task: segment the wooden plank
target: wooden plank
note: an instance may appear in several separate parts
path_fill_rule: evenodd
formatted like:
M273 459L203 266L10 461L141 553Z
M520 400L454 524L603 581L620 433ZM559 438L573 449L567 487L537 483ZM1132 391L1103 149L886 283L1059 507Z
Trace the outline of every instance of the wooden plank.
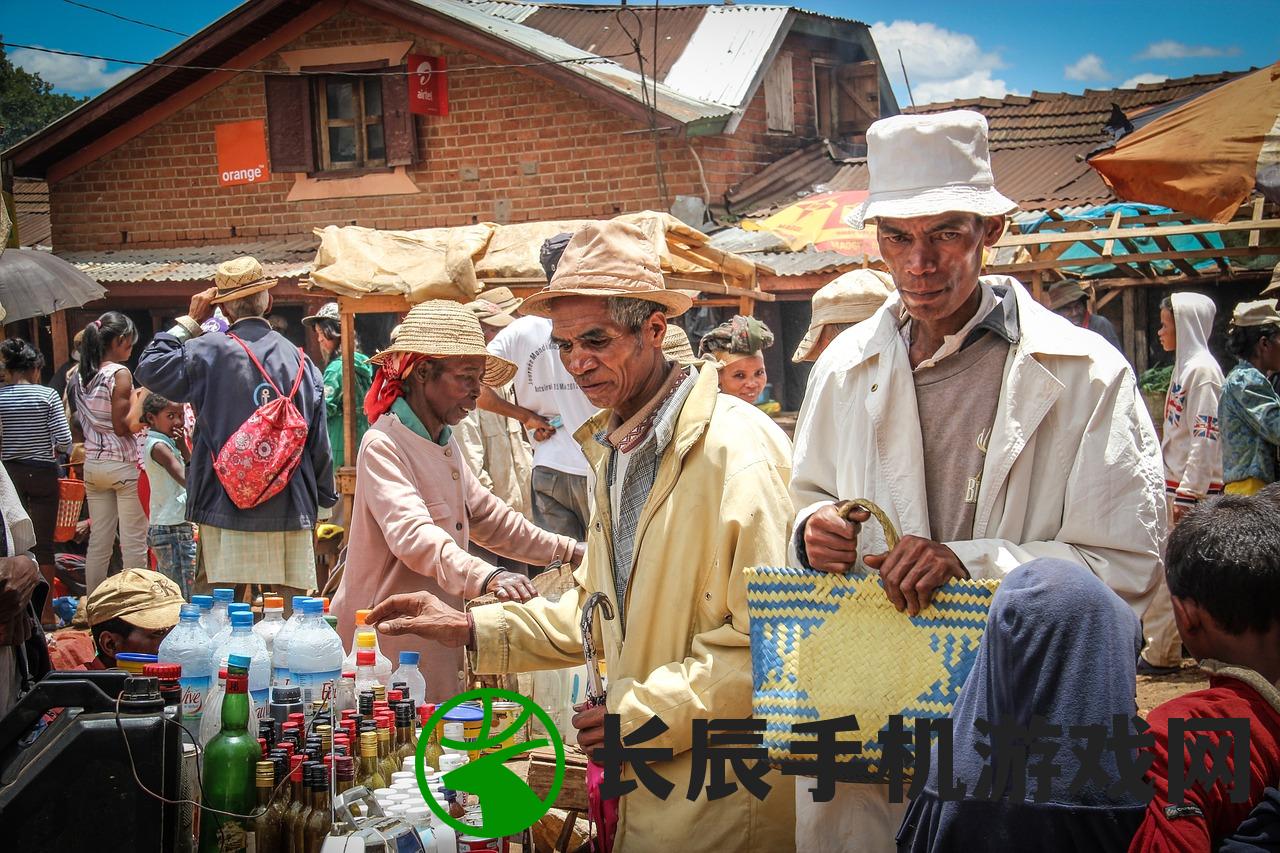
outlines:
M1115 231L1119 230L1120 221L1122 217L1121 211L1117 210L1111 219L1109 227L1111 231ZM1102 256L1108 258L1112 255L1114 247L1114 239L1107 239L1103 245Z
M54 311L50 316L50 329L53 357L53 363L55 368L67 363L69 356L70 340L68 334L68 323L65 309Z
M1137 321L1136 312L1136 293L1131 289L1123 291L1122 300L1122 342L1126 356L1132 363L1135 359L1136 340L1135 335L1135 326Z
M1195 277L1199 276L1199 271L1184 258L1180 256L1179 257L1171 259L1176 268L1177 268L1189 277ZM1167 237L1157 237L1153 239L1159 247L1166 252L1176 252L1178 251L1172 244L1171 240Z
M1213 259L1227 257L1248 257L1271 254L1280 254L1280 244L1256 247L1236 246L1198 250L1143 253L1142 258L1133 260L1145 262L1182 258L1188 260ZM1046 261L1037 260L992 266L987 269L987 274L1012 274L1037 270L1058 269L1088 266L1104 261L1100 259L1054 259ZM1116 263L1120 258L1112 258L1104 262Z
M372 294L361 297L338 296L337 301L342 315L368 313L407 313L411 305L403 295L381 294Z
M1135 350L1133 364L1138 375L1142 374L1149 367L1149 352L1147 326L1149 290L1141 289L1131 290L1135 295L1135 309L1134 346Z
M1263 220L1238 220L1222 224L1210 223L1197 223L1147 228L1110 228L1089 233L1088 239L1095 240L1165 236L1180 236L1192 234L1224 233L1257 230L1280 230L1280 219L1272 218ZM1078 242L1084 238L1075 233L1037 233L1029 235L1005 235L995 244L995 248Z
M1264 198L1260 196L1254 200L1251 221L1257 221L1261 220L1264 203ZM1257 230L1249 231L1248 244L1251 248L1259 245L1261 232Z
M1097 313L1122 293L1121 289L1112 289L1096 301L1095 313Z
M354 325L355 314L340 309L342 376L344 453L348 461L353 461L358 447L356 440L356 383L354 373L355 332ZM343 517L349 521L351 508L347 506ZM354 496L354 476L351 480L351 491L349 495ZM340 477L343 481L338 485L344 485L345 479ZM343 492L345 503L347 493Z

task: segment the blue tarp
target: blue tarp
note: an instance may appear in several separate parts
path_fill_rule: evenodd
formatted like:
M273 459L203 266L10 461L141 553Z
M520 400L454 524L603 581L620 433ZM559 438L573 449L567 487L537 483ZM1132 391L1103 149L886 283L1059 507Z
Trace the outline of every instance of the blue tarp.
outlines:
M1047 221L1073 221L1104 218L1110 219L1118 211L1124 217L1171 213L1171 208L1146 204L1125 202L1109 204L1087 209L1065 216L1060 220L1052 220L1047 215L1023 224L1022 231L1029 234L1038 231ZM1087 243L1075 243L1060 256L1064 259L1078 259L1084 262L1079 266L1068 267L1063 271L1085 277L1101 276L1117 270L1115 264L1109 262L1093 263L1087 262L1101 259L1100 253ZM1142 254L1166 252L1152 238L1138 238L1130 240L1138 251L1134 254L1118 240L1114 242L1112 256L1125 261L1137 262L1142 260ZM1167 237L1175 251L1192 251L1205 248L1196 235ZM1177 269L1171 260L1155 260L1148 262L1157 274L1166 275ZM1222 248L1224 244L1218 232L1198 235L1212 248ZM1216 265L1212 259L1191 262L1197 269ZM1129 226L1137 228L1154 226ZM1078 232L1083 236L1086 232ZM1060 233L1055 231L1045 233Z

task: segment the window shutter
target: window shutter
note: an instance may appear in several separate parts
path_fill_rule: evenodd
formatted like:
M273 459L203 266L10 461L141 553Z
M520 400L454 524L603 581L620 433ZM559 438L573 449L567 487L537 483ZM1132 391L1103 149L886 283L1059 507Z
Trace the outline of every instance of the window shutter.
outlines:
M264 79L267 113L269 154L271 171L275 173L294 172L316 172L316 166L310 80L305 77L267 75Z
M795 97L793 81L792 58L790 52L782 52L777 55L764 80L767 126L767 130L790 133L794 132L794 111Z
M408 165L416 161L417 149L414 116L409 110L409 101L407 67L403 65L390 70L402 72L381 77L384 134L388 166Z
M837 74L839 93L839 133L841 137L849 137L865 133L871 123L880 118L879 91L879 76L877 63L873 60L840 65Z

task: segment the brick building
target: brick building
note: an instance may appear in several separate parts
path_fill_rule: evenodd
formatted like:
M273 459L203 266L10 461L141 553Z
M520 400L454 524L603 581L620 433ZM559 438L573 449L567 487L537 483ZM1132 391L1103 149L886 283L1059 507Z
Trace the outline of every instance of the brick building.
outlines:
M315 227L338 223L393 229L594 217L651 208L668 209L682 196L693 210L723 208L728 189L785 155L823 137L855 138L877 117L898 111L866 25L777 6L570 7L458 0L251 0L51 126L4 153L6 174L49 183L52 248L108 287L107 299L56 323L49 348L58 362L69 333L107 306L132 311L145 335L183 309L190 293L207 285L218 260L253 252L284 282L277 290L277 311L301 339L297 318L319 300L297 286L308 270ZM446 68L448 115L418 115L408 110L415 74L405 73L409 55L431 57Z

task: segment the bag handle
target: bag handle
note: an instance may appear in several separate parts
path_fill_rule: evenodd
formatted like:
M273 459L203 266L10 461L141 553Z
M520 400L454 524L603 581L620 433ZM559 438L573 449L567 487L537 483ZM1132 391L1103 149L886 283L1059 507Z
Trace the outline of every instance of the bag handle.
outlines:
M257 368L262 376L279 397L286 396L274 382L267 372L262 364L245 342L235 335L228 332L227 336L239 344ZM305 369L305 355L302 349L298 347L299 357L299 366L297 375L291 391L287 397L291 399L298 391Z

